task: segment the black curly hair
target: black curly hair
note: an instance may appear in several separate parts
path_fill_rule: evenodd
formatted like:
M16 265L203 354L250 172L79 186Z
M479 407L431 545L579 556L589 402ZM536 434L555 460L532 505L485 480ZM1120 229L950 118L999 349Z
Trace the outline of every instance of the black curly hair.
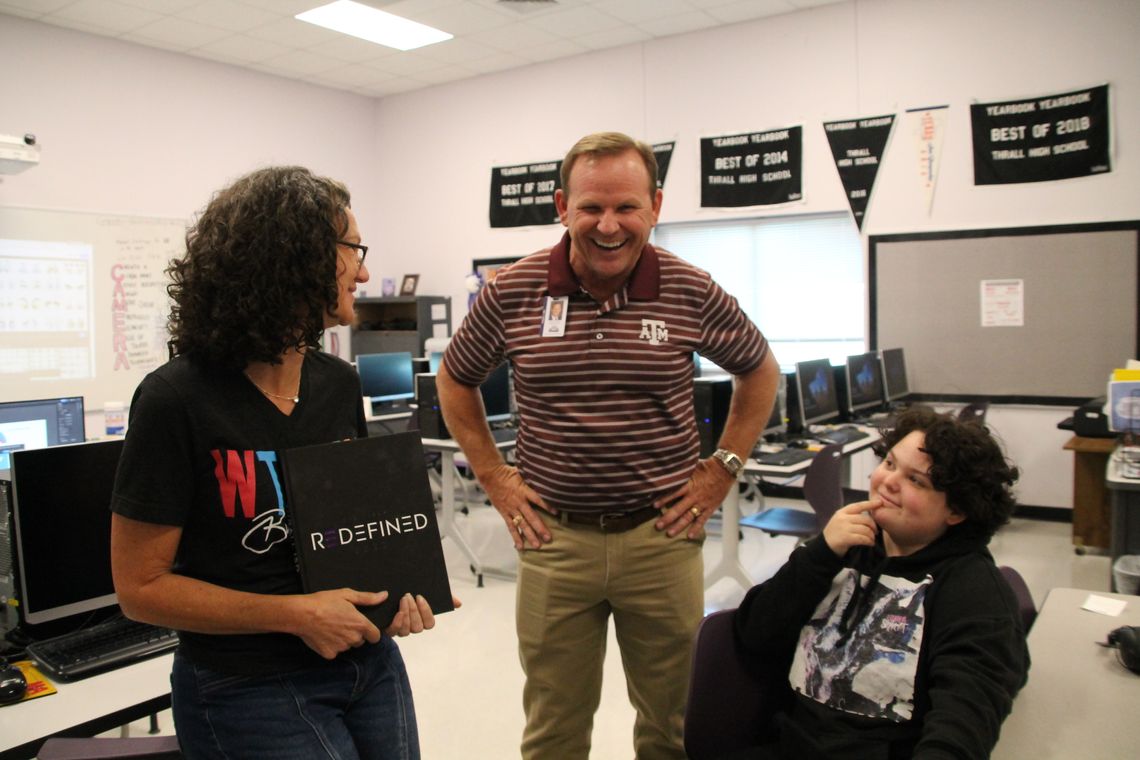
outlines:
M171 262L166 271L172 280L166 289L173 302L168 322L172 351L208 365L240 370L253 361L276 363L287 349L319 348L326 313L332 313L337 303L337 241L347 231L350 196L346 186L332 179L316 176L303 167L269 167L249 173L215 194L186 235L186 255Z
M874 445L875 453L882 458L900 441L916 430L925 434L921 450L931 458L930 480L937 491L946 493L948 507L967 518L957 528L974 531L988 538L1000 527L1008 522L1016 507L1012 487L1019 475L1018 469L1006 459L999 444L986 426L975 421L961 421L951 415L938 413L927 407L912 407L895 417L893 428L883 431L883 438Z

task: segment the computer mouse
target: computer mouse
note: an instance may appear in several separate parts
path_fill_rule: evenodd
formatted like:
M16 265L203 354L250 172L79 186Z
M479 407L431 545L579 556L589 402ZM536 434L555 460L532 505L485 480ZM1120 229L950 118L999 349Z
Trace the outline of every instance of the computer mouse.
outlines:
M16 666L5 662L0 668L0 704L8 704L16 702L23 698L27 690L27 681L22 671Z
M1108 636L1108 644L1117 648L1120 660L1125 667L1135 673L1140 674L1140 626L1123 626L1110 632Z

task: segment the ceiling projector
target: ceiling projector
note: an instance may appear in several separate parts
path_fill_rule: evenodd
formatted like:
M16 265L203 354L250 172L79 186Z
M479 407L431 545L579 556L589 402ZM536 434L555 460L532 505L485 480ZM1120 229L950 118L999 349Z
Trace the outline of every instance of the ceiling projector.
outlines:
M10 175L19 173L39 163L40 150L34 135L30 134L19 136L0 134L0 174Z

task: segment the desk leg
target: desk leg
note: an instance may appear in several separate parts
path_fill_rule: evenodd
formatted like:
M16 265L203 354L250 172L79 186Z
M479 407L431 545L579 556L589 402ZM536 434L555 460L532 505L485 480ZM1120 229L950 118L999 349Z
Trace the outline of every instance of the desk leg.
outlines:
M739 488L734 484L722 505L722 552L720 562L705 576L705 588L710 587L721 579L727 577L734 579L747 590L754 585L752 580L739 560L740 500Z
M477 576L477 587L483 587L482 565L463 535L459 531L455 523L455 478L454 451L445 450L441 452L441 512L440 527L441 537L451 538L469 560L472 572Z
M513 569L487 566L481 561L455 523L455 487L456 483L455 452L450 450L442 450L441 455L441 502L440 535L454 541L469 561L471 570L476 575L477 587L483 587L483 575L512 580L517 576Z

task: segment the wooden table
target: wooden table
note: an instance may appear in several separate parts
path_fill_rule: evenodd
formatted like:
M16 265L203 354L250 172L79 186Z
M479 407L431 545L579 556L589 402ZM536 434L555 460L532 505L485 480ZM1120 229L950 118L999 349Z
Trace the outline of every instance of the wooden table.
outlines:
M1089 550L1099 553L1107 553L1111 544L1111 516L1110 496L1105 484L1105 474L1109 458L1116 445L1116 438L1094 438L1074 436L1062 448L1074 451L1074 471L1072 541L1078 552Z

